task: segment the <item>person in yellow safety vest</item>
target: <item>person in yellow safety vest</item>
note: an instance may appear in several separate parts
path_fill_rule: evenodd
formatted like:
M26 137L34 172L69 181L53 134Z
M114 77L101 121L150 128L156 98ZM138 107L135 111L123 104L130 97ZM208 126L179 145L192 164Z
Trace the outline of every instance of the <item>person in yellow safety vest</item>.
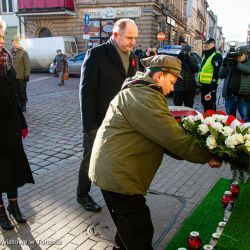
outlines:
M204 54L201 64L200 70L198 76L198 81L201 85L201 102L203 106L204 110L204 112L207 110L216 110L216 90L219 83L218 81L219 77L219 72L222 62L222 56L219 51L216 50L215 39L211 38L209 38L205 43Z

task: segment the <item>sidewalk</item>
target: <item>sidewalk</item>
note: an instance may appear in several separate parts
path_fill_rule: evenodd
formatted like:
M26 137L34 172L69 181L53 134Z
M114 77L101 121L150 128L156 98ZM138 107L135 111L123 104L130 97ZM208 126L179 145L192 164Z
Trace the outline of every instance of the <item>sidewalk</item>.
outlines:
M81 124L78 101L78 86L74 85L74 78L64 89L60 91L50 83L50 78L46 84L35 89L36 83L30 86L30 99L26 115L30 129L30 134L24 143L34 174L36 185L26 185L19 189L20 205L22 211L28 218L28 223L24 225L17 225L14 231L0 231L0 249L59 249L108 250L112 249L112 241L115 229L104 203L101 193L97 187L92 187L91 195L103 208L102 212L95 214L84 210L76 201L76 190L78 173L82 152ZM178 161L166 156L154 179L147 196L147 201L150 208L155 231L154 240L154 249L162 250L168 241L176 232L184 220L220 177L231 177L229 166L224 166L219 169L211 169L206 165L192 164L185 161ZM195 108L200 110L199 95L197 97ZM218 105L223 107L222 99L218 97ZM49 92L43 90L48 84ZM168 104L171 105L171 97Z

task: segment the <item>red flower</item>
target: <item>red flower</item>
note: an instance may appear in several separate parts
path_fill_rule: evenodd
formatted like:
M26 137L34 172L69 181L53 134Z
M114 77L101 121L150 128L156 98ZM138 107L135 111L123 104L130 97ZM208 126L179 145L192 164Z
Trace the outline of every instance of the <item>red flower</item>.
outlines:
M204 112L205 117L211 116L217 113L213 110L208 110Z
M221 110L217 110L216 113L216 114L225 115L227 114L225 112Z
M136 60L133 56L132 58L131 65L133 69L136 65Z

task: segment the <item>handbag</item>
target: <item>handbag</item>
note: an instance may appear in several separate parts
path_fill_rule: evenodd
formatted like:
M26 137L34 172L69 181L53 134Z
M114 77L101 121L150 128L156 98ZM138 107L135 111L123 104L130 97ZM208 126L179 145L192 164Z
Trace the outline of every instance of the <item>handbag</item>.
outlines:
M63 76L63 80L68 80L69 78L69 76L67 71L64 71Z

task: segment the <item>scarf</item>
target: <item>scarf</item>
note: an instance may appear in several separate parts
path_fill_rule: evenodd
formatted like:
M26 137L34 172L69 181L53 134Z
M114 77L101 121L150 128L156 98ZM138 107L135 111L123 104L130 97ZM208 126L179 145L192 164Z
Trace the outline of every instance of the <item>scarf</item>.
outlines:
M120 57L121 61L127 75L128 72L130 61L129 62L130 56L130 52L127 52L125 53L120 50L114 38L112 36L110 39L113 46L114 46L118 53Z
M10 51L13 61L15 61L15 58L17 54L18 54L21 49L19 48L16 49L16 51L13 47Z
M4 47L0 53L0 76L2 76L6 74L9 69L10 71L10 69L12 65L12 59L10 54Z

